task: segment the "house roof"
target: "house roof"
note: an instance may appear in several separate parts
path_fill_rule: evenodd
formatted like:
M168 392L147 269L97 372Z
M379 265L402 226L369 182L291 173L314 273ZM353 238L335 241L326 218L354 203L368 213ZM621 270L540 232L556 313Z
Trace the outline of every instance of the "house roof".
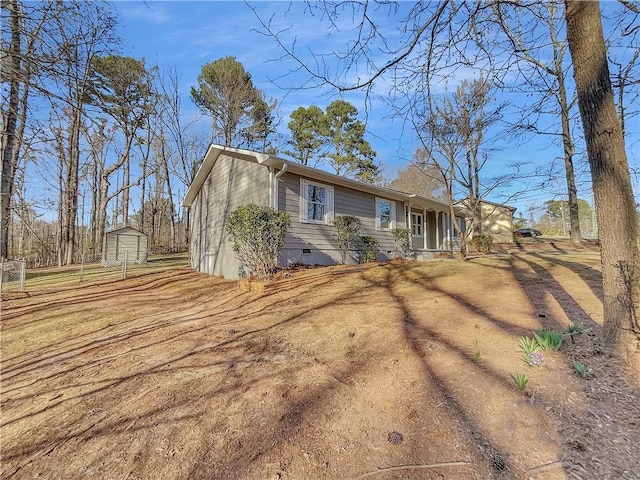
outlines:
M366 183L340 176L331 173L267 154L254 152L247 150L211 144L200 167L186 193L181 206L190 207L216 162L221 154L263 165L280 169L286 167L287 172L291 172L302 176L333 185L337 185L399 201L405 201L415 206L431 209L448 210L448 204L428 198ZM459 214L461 209L457 208Z
M131 230L141 235L148 236L148 235L141 231L129 226L124 226L126 227L123 227L105 232L105 234L117 233L126 230Z
M491 205L496 207L500 207L508 209L514 212L518 209L517 208L504 204L492 202L484 199L480 199L480 202L483 204ZM457 205L463 205L463 209L468 207L468 203L469 197L467 197L463 199L456 202L454 203Z

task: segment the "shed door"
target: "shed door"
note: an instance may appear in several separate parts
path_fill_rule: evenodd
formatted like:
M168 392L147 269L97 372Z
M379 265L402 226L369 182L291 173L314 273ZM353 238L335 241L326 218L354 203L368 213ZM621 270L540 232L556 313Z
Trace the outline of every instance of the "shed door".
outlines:
M120 234L117 236L116 247L116 260L124 260L125 256L125 251L128 251L128 261L137 260L139 255L139 235L134 235Z

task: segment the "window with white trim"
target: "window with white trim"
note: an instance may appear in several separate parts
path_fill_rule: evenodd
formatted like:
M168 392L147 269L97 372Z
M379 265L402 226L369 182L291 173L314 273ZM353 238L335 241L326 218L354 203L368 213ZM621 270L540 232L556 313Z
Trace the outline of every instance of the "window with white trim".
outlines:
M390 230L395 228L395 215L396 213L395 202L386 199L376 198L376 230Z
M423 215L421 214L412 213L411 215L411 219L412 235L421 237L423 233Z
M332 186L321 184L304 179L300 179L300 221L306 223L321 223L328 224L333 221L333 204L334 190Z

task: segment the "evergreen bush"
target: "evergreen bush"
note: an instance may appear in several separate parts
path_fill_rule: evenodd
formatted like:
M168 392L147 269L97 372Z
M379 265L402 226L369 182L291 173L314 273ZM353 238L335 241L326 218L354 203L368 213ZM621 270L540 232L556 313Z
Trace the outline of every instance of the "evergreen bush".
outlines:
M277 260L284 246L284 239L291 223L289 214L269 207L253 204L249 204L233 211L227 219L226 230L233 240L233 250L242 264L250 269L261 279L266 279L276 274Z
M486 234L478 235L472 237L471 244L476 251L487 254L492 252L493 236Z
M396 228L392 230L392 236L395 244L396 250L400 256L404 259L409 259L413 258L413 250L411 244L411 230L408 228Z
M378 242L376 238L372 236L363 235L358 237L357 246L358 263L362 264L363 263L372 262L377 260L380 251Z
M358 237L361 227L361 222L359 218L351 215L342 215L340 216L336 216L334 223L334 227L336 228L337 238L341 256L341 262L343 265L346 261L347 253L356 246Z

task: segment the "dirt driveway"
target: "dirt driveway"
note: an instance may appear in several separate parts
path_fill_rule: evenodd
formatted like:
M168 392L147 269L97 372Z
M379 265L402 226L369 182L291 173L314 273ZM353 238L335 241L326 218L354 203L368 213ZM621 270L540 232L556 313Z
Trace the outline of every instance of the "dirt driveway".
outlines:
M183 267L156 271L128 280L29 293L28 297L5 300L2 305L1 428L3 479L333 479L640 478L640 411L637 382L596 342L602 315L599 260L593 251L526 248L461 263L450 260L294 271L280 288L266 294L239 292L236 283L200 274ZM586 329L557 352L547 353L540 369L526 366L517 339L543 326L563 331L573 323ZM510 374L527 373L529 380L525 394L518 390ZM587 378L580 378L573 370L574 359L587 365Z

